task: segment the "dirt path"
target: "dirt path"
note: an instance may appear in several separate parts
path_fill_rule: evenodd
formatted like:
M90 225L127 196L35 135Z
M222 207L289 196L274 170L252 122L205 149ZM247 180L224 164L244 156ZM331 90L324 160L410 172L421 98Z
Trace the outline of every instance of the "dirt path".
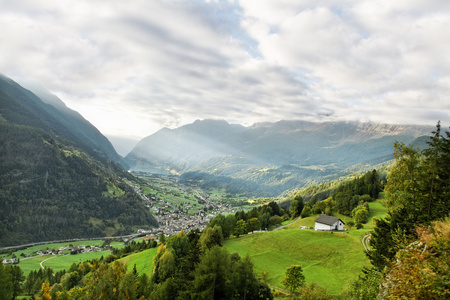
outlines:
M274 229L273 230L273 231L280 230L286 227L287 226L292 224L297 221L302 217L300 215L298 218L288 224L278 227Z
M369 251L370 249L369 245L370 245L371 234L366 234L368 235L363 236L361 240L362 243L365 249L365 251Z
M46 259L44 259L44 260L40 262L40 267L43 269L45 269L43 265L43 262L44 262L50 259L57 257L56 255L51 257L50 257Z
M289 291L274 285L270 284L266 282L266 283L270 288L278 290L286 294L291 295L291 292Z

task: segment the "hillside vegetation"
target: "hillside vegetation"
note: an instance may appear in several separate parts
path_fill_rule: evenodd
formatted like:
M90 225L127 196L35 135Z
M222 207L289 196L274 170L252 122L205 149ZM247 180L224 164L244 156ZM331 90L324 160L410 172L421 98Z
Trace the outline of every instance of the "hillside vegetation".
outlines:
M64 124L57 120L64 118L33 94L13 82L0 77L0 103L2 108L0 119L0 246L17 245L33 242L85 237L96 237L129 233L138 228L148 228L158 224L141 199L123 178L135 179L112 160L107 160L107 155L99 148L93 148L76 137L67 124L71 119L66 115ZM75 120L72 126L77 126Z
M0 203L1 209L0 246L17 245L35 241L65 239L69 238L105 236L107 230L112 230L113 234L130 233L133 226L155 226L156 222L137 194L118 175L129 176L113 166L108 169L76 148L68 146L41 130L23 126L0 122L0 142L3 146L0 150ZM108 194L108 186L116 186L123 192L119 195Z
M39 96L24 88L12 80L3 76L0 73L0 102L2 109L1 113L5 119L14 124L30 126L36 128L42 129L48 133L58 135L98 160L104 162L110 160L126 168L126 165L123 160L117 153L107 138L100 133L101 132L85 119L77 112L70 109L59 98L42 88L38 89ZM29 89L34 91L34 87Z
M359 239L350 235L339 233L331 234L327 232L317 232L310 230L284 230L264 233L257 233L236 239L227 240L223 245L231 252L236 252L242 256L248 254L255 265L255 270L259 275L263 270L268 272L267 283L283 288L282 281L286 268L292 265L301 265L308 284L314 282L329 289L330 294L340 294L349 286L349 282L357 279L359 270L363 267L369 265L369 261L364 254L364 249Z

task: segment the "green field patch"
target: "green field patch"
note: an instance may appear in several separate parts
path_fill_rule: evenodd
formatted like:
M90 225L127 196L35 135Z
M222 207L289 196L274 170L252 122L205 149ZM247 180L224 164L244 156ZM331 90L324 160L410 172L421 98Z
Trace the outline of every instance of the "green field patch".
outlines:
M50 267L57 271L68 268L74 262L89 260L95 258L99 258L103 255L105 256L111 253L110 251L92 252L82 253L75 255L65 255L71 252L68 250L64 250L62 256L46 255L42 255L25 258L19 254L23 253L25 255L33 253L40 250L57 250L64 247L75 246L88 246L93 245L100 246L105 242L102 240L85 240L81 241L77 241L39 245L20 250L13 252L20 261L19 265L26 277L30 271L39 269L42 261L48 258L52 258L42 264L45 267ZM11 258L13 255L2 255L2 257ZM122 247L123 243L116 242L119 244L114 247Z
M114 197L122 196L125 192L114 184L115 183L108 182L107 187L107 191L103 192L103 195L106 196L116 196Z
M380 197L376 201L368 203L370 212L368 222L364 224L364 228L360 231L366 231L369 229L373 229L375 224L373 222L373 217L380 218L385 218L387 214L387 209L385 206L384 193L380 193ZM314 227L315 223L315 219L317 219L321 214L316 214L309 217L305 218L298 219L298 220L286 226L285 229L298 229L303 226ZM352 217L340 214L333 214L333 216L341 219L345 223L353 219ZM353 227L351 231L356 230L356 227Z
M98 246L102 245L104 241L102 240L85 240L81 241L77 241L58 243L54 243L34 246L24 249L15 251L10 254L2 254L0 257L6 257L4 258L9 259L11 258L13 254L15 254L17 258L22 259L24 258L20 255L23 253L25 255L41 250L50 250L54 249L57 250L62 247L66 247L70 245L77 246L83 246L94 245Z
M109 251L100 251L98 252L90 252L82 253L74 255L70 255L55 256L47 261L43 262L43 266L51 268L56 272L64 269L68 270L73 263L78 264L88 260L92 260L96 258L98 259L103 256L105 257L112 253Z
M52 255L45 255L41 256L37 256L31 258L21 259L18 265L24 273L26 277L31 271L35 270L39 270L40 266L40 263L44 260L48 258L53 257Z
M131 254L119 260L127 265L127 270L130 271L133 269L134 265L136 265L136 269L139 275L145 273L149 276L151 276L153 269L153 258L157 252L157 248L152 248L140 252Z
M313 215L309 217L305 218L301 218L296 221L291 223L284 228L287 229L298 229L303 226L314 227L315 219L320 215L316 214L318 215Z
M280 224L283 226L287 225L293 222L293 220L291 219L289 219L284 221Z
M114 248L119 249L121 249L125 247L125 244L122 242L111 242L110 245L111 246Z
M92 217L90 217L88 222L94 226L98 226L103 224L103 221L100 219Z
M242 256L248 254L251 258L255 266L255 271L259 274L264 270L268 270L268 283L282 287L281 281L284 277L286 268L292 265L302 265L307 283L314 282L328 289L331 294L341 294L349 285L351 281L357 279L363 266L368 266L369 262L363 251L363 247L358 237L342 233L317 232L310 230L283 230L249 235L225 241L224 245L231 253L236 252Z

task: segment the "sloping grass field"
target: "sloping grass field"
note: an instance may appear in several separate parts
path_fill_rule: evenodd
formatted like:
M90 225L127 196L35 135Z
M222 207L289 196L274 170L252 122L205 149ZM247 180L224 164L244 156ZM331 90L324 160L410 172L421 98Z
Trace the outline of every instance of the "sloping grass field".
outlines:
M99 259L102 256L107 257L112 251L101 251L97 252L90 252L73 255L54 256L50 259L43 262L42 266L52 268L56 272L64 269L68 270L73 263L79 264L85 261L94 259L95 258Z
M286 268L292 265L302 265L307 283L316 283L328 289L330 294L336 295L344 292L352 281L357 279L364 266L370 266L370 262L364 253L364 248L361 242L361 238L374 228L373 218L384 218L387 213L384 203L384 193L380 193L379 197L376 201L369 203L370 213L368 222L363 228L358 230L354 227L350 230L345 232L316 232L312 230L304 230L298 229L302 226L314 227L314 221L320 215L314 215L304 219L300 219L290 224L283 230L247 235L237 239L232 239L225 241L225 246L231 253L236 252L242 256L248 254L251 258L255 266L255 271L259 274L264 270L268 271L268 283L283 288L281 282L284 277ZM334 215L345 222L352 219L351 217L340 215Z
M127 270L130 271L132 270L136 263L136 269L139 275L146 273L150 278L153 270L153 257L156 255L158 247L145 250L144 251L132 254L131 254L119 260L127 265Z
M359 239L351 235L342 233L316 232L312 230L283 230L247 235L240 238L227 240L224 245L230 253L235 252L242 256L249 255L254 265L255 272L259 275L264 270L268 271L268 283L283 288L281 281L284 277L286 268L292 265L302 265L307 284L314 282L328 289L330 294L340 294L348 287L350 282L357 279L363 266L368 266L369 262L363 251L363 247Z

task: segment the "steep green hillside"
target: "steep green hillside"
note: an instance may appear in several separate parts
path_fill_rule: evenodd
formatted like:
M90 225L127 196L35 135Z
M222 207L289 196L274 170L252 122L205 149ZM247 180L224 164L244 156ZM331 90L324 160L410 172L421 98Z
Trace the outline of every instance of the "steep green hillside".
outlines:
M158 248L151 248L140 252L131 254L119 260L126 264L128 271L132 270L135 264L136 265L136 269L139 275L146 274L150 277L152 273L153 269L153 258L156 254Z
M105 166L65 140L36 128L8 123L3 118L0 122L0 200L0 245L4 246L37 241L84 237L104 236L107 232L115 234L130 233L133 228L155 226L157 223L138 195L120 178L131 176L113 164ZM115 194L107 191L121 191Z
M350 234L322 232L316 232L312 230L282 230L248 235L235 239L226 240L224 245L231 253L236 252L242 256L248 254L254 263L256 272L260 273L264 270L268 271L268 283L283 288L282 282L286 268L292 265L302 265L307 284L314 282L329 289L330 294L340 294L348 287L350 282L357 279L362 267L370 264L364 253L364 249L359 238Z
M91 156L99 160L104 161L111 160L127 168L122 158L118 155L110 142L91 124L77 112L68 108L60 99L41 88L39 91L39 97L35 94L24 88L12 80L0 74L0 102L2 110L1 113L5 119L15 124L26 125L33 126L58 135L73 143L76 147L80 148Z

